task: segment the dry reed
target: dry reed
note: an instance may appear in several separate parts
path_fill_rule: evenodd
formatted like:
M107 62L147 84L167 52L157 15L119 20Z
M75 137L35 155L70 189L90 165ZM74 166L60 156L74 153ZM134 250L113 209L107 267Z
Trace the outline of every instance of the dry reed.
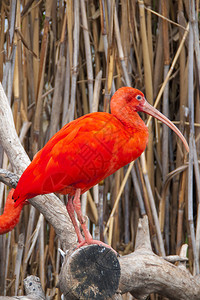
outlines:
M199 170L200 78L199 21L198 17L199 1L169 1L169 7L166 1L124 1L89 0L61 1L2 1L0 3L0 78L12 109L17 131L30 158L39 150L54 133L66 123L84 114L94 111L108 111L110 98L114 91L122 86L129 85L142 90L151 104L159 108L175 122L190 142L190 155L186 154L180 141L159 123L146 117L150 135L147 150L140 160L125 167L96 186L86 195L88 202L85 207L90 218L89 227L97 236L103 238L122 253L133 251L138 217L148 214L153 248L155 252L162 254L179 254L182 243L188 242L189 268L192 273L199 273L200 251L200 174ZM26 206L23 211L19 225L11 232L0 237L0 295L23 295L23 279L29 274L37 274L47 295L52 294L56 300L61 298L56 287L60 265L59 243L52 228L34 208ZM11 167L4 151L0 146L0 167L6 169ZM6 187L0 183L0 201L2 210L8 192ZM151 299L157 299L157 295L151 295Z

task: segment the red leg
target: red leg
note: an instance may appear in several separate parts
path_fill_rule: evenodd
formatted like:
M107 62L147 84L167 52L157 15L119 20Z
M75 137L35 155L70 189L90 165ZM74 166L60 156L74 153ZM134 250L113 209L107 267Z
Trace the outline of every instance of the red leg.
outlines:
M74 207L72 201L72 197L70 196L69 195L67 205L66 207L74 227L78 238L78 242L81 243L83 243L85 241L81 233L75 217L74 212Z
M85 237L86 244L90 240L92 240L92 237L85 223L85 220L82 214L81 209L81 204L80 200L81 190L79 189L77 189L75 193L75 195L73 201L74 210L76 211L77 217L80 223L84 233Z
M81 211L81 204L80 200L81 190L79 189L77 189L75 193L74 199L73 201L73 205L77 215L77 217L80 223L84 233L85 237L85 241L83 241L77 246L80 247L84 245L85 244L89 244L87 245L93 244L97 244L97 245L106 247L110 248L116 253L114 249L113 249L108 245L100 241L96 240L93 239L85 223L85 221Z

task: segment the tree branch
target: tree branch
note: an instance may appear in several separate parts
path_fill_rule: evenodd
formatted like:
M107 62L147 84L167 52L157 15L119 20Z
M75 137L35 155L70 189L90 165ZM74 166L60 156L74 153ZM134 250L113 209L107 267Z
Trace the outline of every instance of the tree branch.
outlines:
M183 299L198 300L200 293L200 276L192 276L183 264L176 266L170 263L163 258L158 256L152 252L150 242L147 215L144 218L139 220L136 241L136 248L134 252L128 255L119 258L121 269L121 277L119 287L122 293L130 292L137 299L146 299L147 296L152 293L157 293L174 300Z
M18 296L12 297L0 296L0 300L39 300L45 300L46 298L43 290L41 284L40 280L38 277L31 275L24 279L24 285L26 296Z
M34 300L39 300L46 299L45 296L40 280L38 277L31 275L24 279L24 286L27 297L28 297Z
M11 188L16 188L17 184L19 180L19 176L7 170L6 170L0 168L0 182L1 182L10 187Z

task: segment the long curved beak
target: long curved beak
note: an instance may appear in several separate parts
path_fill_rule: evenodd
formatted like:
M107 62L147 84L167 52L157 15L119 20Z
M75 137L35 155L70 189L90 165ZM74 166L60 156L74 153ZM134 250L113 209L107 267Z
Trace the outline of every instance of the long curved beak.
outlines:
M187 152L189 152L189 148L188 144L186 140L182 134L176 126L165 116L161 113L155 108L152 106L146 101L145 101L140 109L142 111L154 117L159 120L165 124L170 128L179 136L183 143Z

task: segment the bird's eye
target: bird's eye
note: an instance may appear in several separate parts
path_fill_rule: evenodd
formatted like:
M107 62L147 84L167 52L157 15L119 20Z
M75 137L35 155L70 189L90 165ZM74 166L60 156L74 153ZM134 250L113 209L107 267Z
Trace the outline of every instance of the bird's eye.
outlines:
M141 95L137 95L136 98L137 100L141 100L142 98L142 96Z

